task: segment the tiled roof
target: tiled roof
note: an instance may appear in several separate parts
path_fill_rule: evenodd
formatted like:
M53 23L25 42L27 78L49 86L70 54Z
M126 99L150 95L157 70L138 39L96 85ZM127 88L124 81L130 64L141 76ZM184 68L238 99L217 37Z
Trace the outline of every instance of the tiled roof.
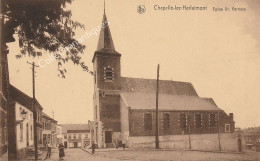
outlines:
M12 85L9 86L10 90L10 97L14 100L18 102L20 104L26 107L32 111L33 111L33 98L32 98ZM37 100L36 98L36 106L37 106L42 110L43 108L42 107Z
M159 81L160 93L164 93L174 95L181 95L194 96L198 96L198 95L194 88L192 84L188 82L182 82L165 80L161 80ZM155 92L156 90L156 80L154 79L147 79L137 78L121 77L121 85L122 91L126 91L145 92Z
M79 130L77 131L88 130L89 131L90 130L89 125L90 124L60 124L62 127L62 133L67 133L68 130L73 130L74 131Z
M207 110L212 111L221 110L221 109L217 107L213 100L209 101L211 99L206 99L195 96L176 95L172 95L163 93L159 93L159 104L158 106L159 110L173 110L182 111L191 110L189 111L196 110ZM131 109L155 109L156 107L156 93L150 93L152 92L147 93L141 92L121 92L121 96L126 103L127 106L131 107Z

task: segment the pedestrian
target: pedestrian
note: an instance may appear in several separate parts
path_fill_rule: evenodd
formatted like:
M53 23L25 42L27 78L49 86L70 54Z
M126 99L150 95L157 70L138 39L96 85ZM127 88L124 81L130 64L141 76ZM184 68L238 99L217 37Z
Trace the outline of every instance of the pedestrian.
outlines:
M64 151L64 147L62 143L60 143L58 147L59 151L59 159L62 160L63 160L63 158L65 155Z
M48 158L50 158L51 154L51 146L50 142L48 142L47 147L47 152L46 156L44 160Z
M126 145L126 140L124 138L122 141L122 146L124 150Z
M95 152L95 142L93 140L92 145L92 154L96 153Z
M117 150L118 148L118 141L119 140L115 139L115 146Z

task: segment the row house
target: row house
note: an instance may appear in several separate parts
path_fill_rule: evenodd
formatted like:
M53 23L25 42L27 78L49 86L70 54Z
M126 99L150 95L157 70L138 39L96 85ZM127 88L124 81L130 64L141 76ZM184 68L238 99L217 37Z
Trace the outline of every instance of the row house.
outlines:
M67 148L85 148L90 146L91 144L91 126L88 124L61 124L63 133L63 143L66 149Z
M1 47L0 54L0 160L8 160L8 141L7 118L7 114L8 96L9 76L8 69L7 51L7 46L2 44L0 46Z
M62 130L62 126L58 124L57 124L56 128L57 140L56 142L57 144L58 145L62 143L63 143L63 139Z
M33 102L33 98L32 98L16 88L10 84L9 88L10 92L10 102L8 110L8 115L9 113L8 120L8 143L9 159L15 159L19 160L24 158L26 154L26 150L30 147L32 149L33 149L34 143L34 120L36 117L37 135L37 141L39 145L41 142L41 138L42 126L40 121L42 116L42 107L36 99L35 102L35 110L34 112ZM34 113L36 114L34 117Z
M52 118L46 114L44 113L43 112L42 119L43 130L42 133L42 145L46 147L46 145L49 141L50 142L52 146L56 147L57 145L57 134L56 130L57 126L57 121Z
M246 148L247 150L251 150L255 151L260 152L260 132L259 128L249 128L245 130L244 131L244 136L246 144Z

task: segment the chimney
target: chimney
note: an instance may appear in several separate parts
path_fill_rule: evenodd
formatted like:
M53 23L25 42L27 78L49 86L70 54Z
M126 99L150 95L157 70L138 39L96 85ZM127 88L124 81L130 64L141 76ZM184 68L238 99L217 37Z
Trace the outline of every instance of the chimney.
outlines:
M229 116L233 122L233 113L229 113Z

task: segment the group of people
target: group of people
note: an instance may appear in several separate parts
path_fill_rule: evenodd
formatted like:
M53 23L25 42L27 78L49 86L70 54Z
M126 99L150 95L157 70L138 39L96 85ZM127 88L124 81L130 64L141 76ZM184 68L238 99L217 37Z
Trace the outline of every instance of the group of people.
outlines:
M62 160L63 160L65 156L64 147L64 146L61 142L58 147L59 151L59 159ZM46 156L44 160L50 158L51 156L51 144L49 141L46 145L47 152ZM121 145L124 150L125 148L125 140L120 141L120 142L119 144L119 140L115 139L115 145L117 149L120 145ZM91 149L92 147L92 154L96 153L95 152L95 148L96 148L95 142L92 142Z
M64 156L65 158L64 146L61 142L58 147L59 151L59 160L63 160ZM44 160L50 158L51 156L51 143L49 142L46 144L47 152L46 156Z
M114 141L116 149L118 149L119 146L122 146L123 149L125 149L126 141L124 139L122 140L115 139Z

